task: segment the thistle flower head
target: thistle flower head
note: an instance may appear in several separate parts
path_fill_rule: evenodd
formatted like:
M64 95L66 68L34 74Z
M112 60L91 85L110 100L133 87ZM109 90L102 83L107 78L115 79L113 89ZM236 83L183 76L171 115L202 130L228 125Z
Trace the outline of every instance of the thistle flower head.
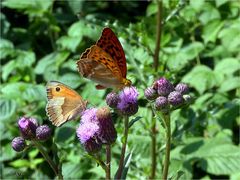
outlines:
M175 88L175 90L179 92L183 95L183 94L187 94L189 92L189 88L187 84L183 83L181 83L177 84L177 86Z
M98 137L104 145L105 144L110 144L114 143L117 137L117 133L114 126L111 116L111 114L109 108L105 107L98 109L97 114L98 121L99 127L99 132Z
M128 87L126 87L121 91L119 96L120 100L117 106L117 108L120 112L121 114L129 116L133 115L138 111L138 107L137 98L139 94L136 88L132 86Z
M30 139L35 138L36 134L37 125L37 121L33 118L32 118L23 117L19 119L18 124L20 131L24 139Z
M26 142L25 141L22 137L15 137L12 141L11 146L12 144L12 148L16 151L19 152L23 151L26 146Z
M102 144L97 140L97 135L99 132L99 128L98 124L88 121L84 121L86 122L81 122L79 127L77 129L77 135L81 143L84 147L87 152L92 153L98 152L101 148Z
M175 91L171 92L168 96L168 99L169 103L173 106L179 106L183 104L184 102L184 101L183 97L181 93L177 91Z
M43 125L38 127L37 126L36 133L36 138L39 140L47 140L51 135L51 130L47 125Z
M108 106L112 108L116 108L118 103L120 99L119 100L119 95L118 94L114 92L110 92L107 96L106 98L106 102Z
M146 98L146 99L151 100L152 100L156 99L158 95L156 90L152 87L149 87L145 89L144 94Z
M174 87L171 82L166 79L166 78L163 77L153 83L153 88L157 91L160 96L167 96L170 92L174 91Z

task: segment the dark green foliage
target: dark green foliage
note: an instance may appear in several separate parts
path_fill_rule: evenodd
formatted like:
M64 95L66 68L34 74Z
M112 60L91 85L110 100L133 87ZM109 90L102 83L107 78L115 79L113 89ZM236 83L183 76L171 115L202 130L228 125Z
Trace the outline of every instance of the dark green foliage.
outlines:
M56 80L64 83L77 90L81 96L89 102L91 106L100 106L105 105L106 91L99 91L95 89L95 84L88 80L81 77L77 71L76 62L79 58L81 53L99 38L103 27L108 26L112 28L121 42L125 52L128 65L128 77L140 91L139 110L131 122L128 147L128 163L125 167L124 176L133 179L148 178L150 174L151 162L151 138L150 134L151 110L144 97L144 89L152 84L156 77L164 76L176 84L181 81L189 85L191 94L195 100L190 107L174 111L171 116L173 135L169 176L178 179L207 178L226 178L239 179L240 175L239 124L240 126L239 110L240 80L239 76L240 68L240 5L238 1L215 0L179 1L186 3L179 12L167 19L177 9L178 1L164 0L163 6L164 10L162 35L158 73L156 74L153 67L153 54L155 49L156 33L156 20L157 6L155 2L121 1L80 1L6 0L1 3L1 35L0 44L1 66L0 118L1 156L1 171L0 178L5 179L27 179L31 178L42 179L54 178L54 174L37 149L31 148L20 155L11 149L11 140L18 135L17 120L22 115L37 117L39 124L51 124L45 113L46 99L45 86L48 80ZM57 129L51 126L54 139L57 145L64 178L104 178L103 170L86 156L84 151L76 137L76 127L80 124L79 120L68 123ZM165 141L164 130L158 120L157 125L157 148L158 152L157 178L161 177L163 157L163 149ZM119 136L113 147L112 168L112 175L116 171L119 160L121 136ZM122 135L123 127L123 120L116 120L117 133ZM50 143L45 146L53 148ZM55 154L50 154L53 159Z

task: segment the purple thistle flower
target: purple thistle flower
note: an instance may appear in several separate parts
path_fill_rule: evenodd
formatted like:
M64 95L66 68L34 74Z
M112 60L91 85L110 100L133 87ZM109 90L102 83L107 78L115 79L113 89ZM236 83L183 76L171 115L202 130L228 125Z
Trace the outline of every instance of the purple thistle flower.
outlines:
M158 95L156 90L151 87L149 87L145 89L144 93L145 97L149 100L153 100L157 98Z
M36 130L36 136L38 140L47 140L51 135L51 129L46 125L41 125L43 126L39 126Z
M94 153L98 152L101 148L102 147L102 143L99 141L97 136L99 133L99 129L98 120L96 115L97 109L95 108L92 108L88 109L83 112L82 113L81 122L77 130L77 135L81 143L84 147L87 152L90 153Z
M91 109L86 109L86 110L82 112L81 121L82 123L89 122L97 122L96 111L97 113L97 108L89 108Z
M110 92L107 96L106 98L106 102L108 106L112 108L116 108L119 101L120 101L119 96L118 94L114 92Z
M157 98L155 102L155 106L156 110L163 111L161 112L165 113L169 112L169 106L167 98L163 96L161 96Z
M79 127L77 129L77 135L81 143L84 147L87 152L92 153L98 152L101 148L102 145L100 141L99 143L97 139L97 135L99 132L99 128L98 124L88 121L83 121L85 122L81 122ZM89 111L89 112L93 113L90 111Z
M98 109L97 114L98 122L100 129L99 127L99 132L98 137L104 145L105 144L110 144L114 143L117 137L117 133L114 126L111 116L111 114L109 108L105 107Z
M168 100L171 105L176 106L182 105L184 101L183 97L181 93L177 91L175 91L171 92L168 96Z
M121 114L129 116L134 115L138 110L137 98L139 94L137 91L138 90L134 87L132 86L130 87L126 87L121 91L119 96L120 100L117 106L117 108L120 112Z
M20 131L24 139L29 139L27 140L34 138L35 138L36 134L37 125L37 121L33 118L32 118L23 117L19 119L18 124Z
M155 89L161 97L162 96L167 96L170 92L174 91L174 87L171 82L166 79L166 78L163 77L153 83L153 89Z
M187 94L189 92L189 88L187 84L183 83L181 83L177 84L177 86L175 88L175 90L179 92L183 95L183 94Z
M16 151L19 152L23 151L26 146L26 144L25 139L24 139L21 137L15 137L12 141L11 146L12 144L12 148Z

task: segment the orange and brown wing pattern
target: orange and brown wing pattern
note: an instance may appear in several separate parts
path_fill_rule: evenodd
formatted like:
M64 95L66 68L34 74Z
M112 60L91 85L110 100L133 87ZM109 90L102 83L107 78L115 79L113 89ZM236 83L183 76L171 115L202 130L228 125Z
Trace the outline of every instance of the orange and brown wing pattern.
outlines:
M114 33L110 28L104 28L101 36L99 40L97 41L96 45L103 49L103 50L111 56L114 61L116 61L121 71L122 77L125 78L126 78L127 69L126 64L126 60L123 48L117 37Z

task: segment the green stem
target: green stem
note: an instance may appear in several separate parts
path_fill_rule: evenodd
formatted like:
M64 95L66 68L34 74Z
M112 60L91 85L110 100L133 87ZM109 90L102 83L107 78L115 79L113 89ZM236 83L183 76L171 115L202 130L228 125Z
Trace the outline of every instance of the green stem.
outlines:
M125 115L124 122L124 135L122 147L120 160L118 169L116 177L116 179L121 179L121 177L123 169L124 162L126 149L127 142L128 136L128 128L129 118L126 116Z
M90 157L94 159L97 163L98 164L102 167L102 168L106 173L106 168L107 168L105 163L101 160L99 155L94 156L96 155L90 155Z
M171 141L171 131L170 116L169 114L165 115L164 116L164 121L166 125L166 143L165 156L164 165L162 179L166 180L167 179L169 166L170 161L170 157Z
M111 178L111 145L106 145L106 180L110 180Z
M156 41L155 49L154 58L154 67L156 73L158 71L159 59L159 53L161 45L161 40L162 24L163 26L162 21L162 0L158 0L160 1L157 1L158 6L157 19L157 23L156 30L157 34Z
M158 6L157 19L156 33L157 33L155 49L153 60L154 62L154 69L156 73L154 74L157 74L159 63L159 56L161 44L161 37L163 25L162 22L162 10L163 12L162 4L162 0L158 0L157 3ZM155 179L157 163L156 164L157 155L156 151L157 147L157 143L156 134L157 134L156 127L156 120L154 117L154 108L152 108L152 115L151 134L152 143L151 150L151 160L152 158L151 172L150 179Z
M32 143L33 141L33 143L38 149L48 163L54 172L57 177L62 180L63 178L62 173L61 175L61 171L58 170L58 167L49 156L48 154L44 149L42 145L38 142L33 140Z

